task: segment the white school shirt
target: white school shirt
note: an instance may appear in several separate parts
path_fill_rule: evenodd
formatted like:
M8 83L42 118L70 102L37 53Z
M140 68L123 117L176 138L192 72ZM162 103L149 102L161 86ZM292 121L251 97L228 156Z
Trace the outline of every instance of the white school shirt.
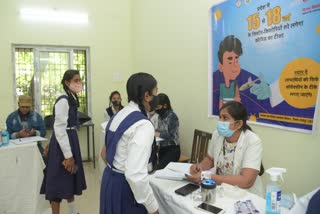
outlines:
M73 156L72 153L68 135L66 130L68 122L68 118L69 108L68 100L64 98L62 98L54 105L55 111L54 130L56 138L58 142L63 153L65 159L69 158ZM65 94L64 94L64 95L68 96Z
M151 122L153 125L155 130L159 129L158 128L158 122L159 114L158 114L155 112L147 112L148 117Z
M132 191L136 201L145 206L149 213L155 212L158 208L158 204L149 183L149 177L147 168L155 132L152 123L148 120L140 120L127 129L123 134L118 143L113 163L114 167L119 170L123 171ZM140 110L137 104L131 101L127 106L117 113L112 122L109 129L114 132L127 115L134 111L140 111Z
M247 130L244 132L242 131L238 140L237 145L235 151L234 158L233 175L240 175L241 168L251 168L260 171L260 167L262 159L262 146L261 139L253 131ZM215 175L216 169L218 156L221 150L223 145L224 137L219 135L216 130L213 134L211 142L208 149L208 154L214 158L214 166L211 170ZM264 196L263 185L260 176L258 175L253 186L247 190L262 197Z
M106 111L105 109L104 116L107 122L110 118L110 117L107 111L107 109ZM116 114L117 112L112 105L111 107L113 114Z

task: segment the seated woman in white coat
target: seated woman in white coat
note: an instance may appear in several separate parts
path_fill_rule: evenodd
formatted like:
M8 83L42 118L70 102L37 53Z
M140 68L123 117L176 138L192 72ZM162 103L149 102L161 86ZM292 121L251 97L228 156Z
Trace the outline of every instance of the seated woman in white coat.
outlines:
M231 101L224 104L220 109L219 119L217 129L213 134L212 140L208 150L207 156L202 160L200 164L193 164L190 169L190 176L186 175L188 179L194 182L200 182L202 170L207 170L211 169L212 172L211 177L217 184L226 183L240 187L258 195L263 197L263 186L259 175L261 170L262 152L262 144L260 139L257 134L255 134L247 124L247 112L245 107L239 102Z

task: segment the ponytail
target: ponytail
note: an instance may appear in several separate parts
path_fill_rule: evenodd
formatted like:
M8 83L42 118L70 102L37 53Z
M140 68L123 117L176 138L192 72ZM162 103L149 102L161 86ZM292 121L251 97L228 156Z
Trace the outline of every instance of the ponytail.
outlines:
M76 70L70 69L66 71L65 71L64 75L61 81L61 83L63 86L64 91L65 91L68 96L68 100L71 105L77 105L75 106L79 107L79 101L78 97L76 93L73 94L65 83L65 81L71 81L71 80L75 75L79 75L79 70Z
M157 82L155 78L151 75L147 73L136 73L132 75L131 75L128 80L126 86L128 97L128 102L132 101L136 103L139 107L139 108L144 115L147 115L146 112L143 102L145 93L148 92L151 94L152 90L157 87Z

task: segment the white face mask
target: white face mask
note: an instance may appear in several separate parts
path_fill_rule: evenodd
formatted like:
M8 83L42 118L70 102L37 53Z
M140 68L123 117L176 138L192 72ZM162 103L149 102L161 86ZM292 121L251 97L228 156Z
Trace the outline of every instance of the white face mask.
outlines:
M229 128L231 123L237 122L235 121L231 122L225 121L218 121L217 126L217 128L219 135L226 137L231 137L234 133L237 130L232 130Z
M72 92L77 93L81 92L83 88L82 83L70 83L69 88Z

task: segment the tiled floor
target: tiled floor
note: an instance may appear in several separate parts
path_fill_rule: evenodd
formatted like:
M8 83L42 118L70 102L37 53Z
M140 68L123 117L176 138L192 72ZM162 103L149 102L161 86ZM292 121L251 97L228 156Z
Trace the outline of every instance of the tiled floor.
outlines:
M76 204L76 209L78 213L83 214L98 214L99 212L99 201L101 176L99 168L97 164L95 170L93 167L93 163L91 162L85 162L84 165L86 180L87 184L87 188L81 196L76 196L75 200ZM61 204L61 214L69 214L67 202L64 200Z

